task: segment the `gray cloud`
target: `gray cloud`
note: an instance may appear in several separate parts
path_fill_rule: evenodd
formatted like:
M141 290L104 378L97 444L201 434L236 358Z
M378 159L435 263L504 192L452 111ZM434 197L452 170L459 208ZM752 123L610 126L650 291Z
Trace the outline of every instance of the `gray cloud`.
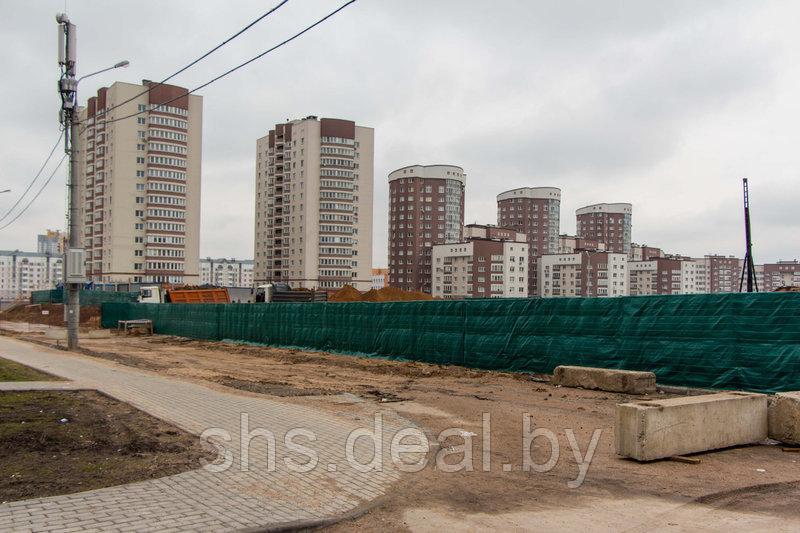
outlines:
M574 208L596 201L631 201L634 205L634 239L683 253L741 253L739 177L750 175L760 208L754 216L760 261L798 256L792 205L797 205L797 135L793 119L800 80L794 73L800 39L789 21L796 20L800 7L784 2L609 1L399 2L361 0L329 23L273 55L202 91L205 103L201 255L252 256L254 141L277 122L310 114L348 118L376 129L375 266L386 263L387 173L409 163L453 162L468 169L467 221L494 222L496 193L520 185L551 185L563 188L562 231L574 231ZM234 10L224 4L199 2L114 2L69 2L70 15L79 26L81 72L127 57L133 66L114 75L123 80L159 79L248 22L266 8L262 2L237 2ZM0 128L0 185L22 190L56 136L54 12L64 8L61 0L30 2L19 0L6 6L7 17L0 21L0 57L12 80L0 89L6 109ZM190 88L278 41L338 4L334 0L294 1L176 82ZM33 248L36 231L63 224L63 174L11 231L0 232L0 248ZM81 92L86 96L115 77L87 81ZM14 200L1 196L0 212ZM114 17L127 22L121 25L108 23Z

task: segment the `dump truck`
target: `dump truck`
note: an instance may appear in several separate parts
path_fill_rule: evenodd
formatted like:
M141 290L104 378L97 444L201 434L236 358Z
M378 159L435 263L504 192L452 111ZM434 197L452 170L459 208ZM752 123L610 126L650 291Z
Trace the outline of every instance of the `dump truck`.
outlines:
M155 285L151 286L141 286L138 301L142 303L179 303L188 304L211 303L230 303L230 298L227 289L223 288L199 288L169 289Z
M278 282L258 286L256 290L255 299L255 303L292 302L323 302L327 301L327 293L324 291L320 291L304 289L297 290L290 287L288 283Z

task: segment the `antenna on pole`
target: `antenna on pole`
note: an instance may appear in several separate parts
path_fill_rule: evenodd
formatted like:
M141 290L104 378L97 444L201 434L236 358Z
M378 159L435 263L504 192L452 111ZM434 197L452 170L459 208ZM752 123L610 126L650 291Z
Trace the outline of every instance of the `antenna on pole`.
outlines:
M752 253L752 245L750 220L749 199L748 182L747 178L743 178L744 212L745 226L746 252L744 258L739 290L741 293L746 279L746 292L758 292L758 287L755 272L755 268Z

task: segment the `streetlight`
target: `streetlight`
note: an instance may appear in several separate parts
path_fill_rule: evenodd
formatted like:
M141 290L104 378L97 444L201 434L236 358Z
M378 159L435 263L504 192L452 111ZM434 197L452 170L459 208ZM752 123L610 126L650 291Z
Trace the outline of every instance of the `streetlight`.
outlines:
M79 225L79 207L80 190L78 182L78 125L75 115L78 101L77 96L78 83L82 80L109 70L129 66L128 60L118 62L111 66L76 79L76 27L69 20L66 14L58 14L56 19L59 26L58 53L58 62L63 68L61 78L58 85L62 100L61 121L66 131L65 140L65 150L69 155L70 164L69 171L69 241L66 256L64 281L67 295L65 308L67 327L67 341L68 349L73 350L78 347L78 331L80 311L79 290L85 279L84 250L80 248Z
M5 193L11 192L11 190L9 189L4 190L0 191L0 194Z
M129 66L130 62L127 60L123 60L111 66L97 71L80 77L76 83L78 83L82 80L101 73L118 68L124 68Z

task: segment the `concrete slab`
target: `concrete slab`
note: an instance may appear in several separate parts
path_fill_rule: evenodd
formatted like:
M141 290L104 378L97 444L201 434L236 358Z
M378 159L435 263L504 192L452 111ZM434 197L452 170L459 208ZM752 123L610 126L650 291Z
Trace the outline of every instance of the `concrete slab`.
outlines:
M800 445L800 391L777 393L770 401L768 418L769 422L769 438L793 445Z
M647 394L656 392L656 377L654 373L648 372L574 366L559 366L555 368L551 383L555 385L633 394Z
M768 432L767 417L768 399L766 395L742 392L724 392L715 394L621 404L617 406L615 433L616 452L620 455L642 461L647 461L752 443L766 439Z
M55 340L60 340L67 341L67 333L66 329L62 328L54 328L45 330L45 338Z

